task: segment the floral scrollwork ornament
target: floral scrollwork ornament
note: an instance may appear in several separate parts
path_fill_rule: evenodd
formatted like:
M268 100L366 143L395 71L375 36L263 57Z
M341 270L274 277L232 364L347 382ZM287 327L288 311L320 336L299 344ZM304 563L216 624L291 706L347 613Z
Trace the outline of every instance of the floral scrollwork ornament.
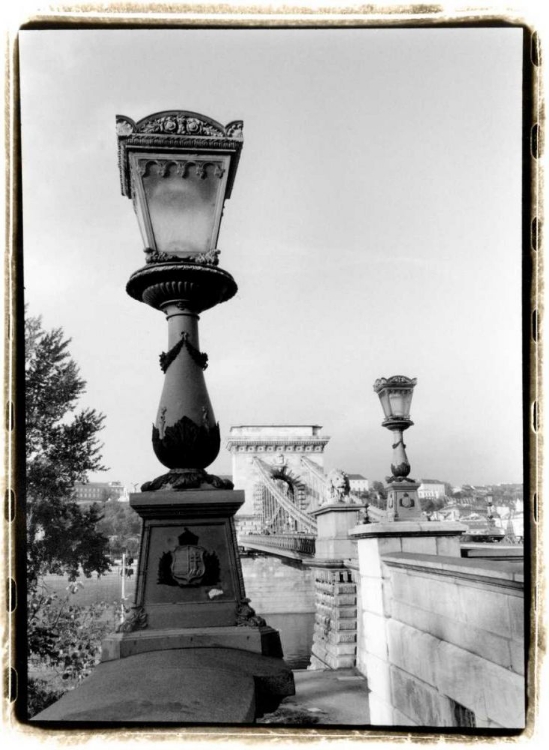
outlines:
M236 625L240 627L262 627L266 625L265 619L255 614L255 610L250 605L250 598L244 598L237 604L236 611Z
M145 610L142 606L134 606L123 622L118 625L115 632L132 632L139 630L146 629L148 626L148 616Z

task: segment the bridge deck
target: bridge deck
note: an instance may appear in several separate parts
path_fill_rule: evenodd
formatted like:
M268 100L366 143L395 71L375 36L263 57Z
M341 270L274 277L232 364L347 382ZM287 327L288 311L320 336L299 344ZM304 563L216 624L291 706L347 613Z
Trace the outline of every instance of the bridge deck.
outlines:
M240 537L239 541L239 545L247 549L264 552L273 555L299 560L313 558L315 553L315 539L313 535L276 534L270 535L254 534Z

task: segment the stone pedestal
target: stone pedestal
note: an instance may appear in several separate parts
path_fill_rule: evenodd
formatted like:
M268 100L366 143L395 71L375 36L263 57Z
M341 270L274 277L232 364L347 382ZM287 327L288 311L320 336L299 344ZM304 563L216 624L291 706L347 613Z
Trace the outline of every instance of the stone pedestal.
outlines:
M355 666L356 660L357 620L357 592L355 572L348 567L351 560L356 560L357 553L356 542L349 538L349 529L355 526L364 512L364 506L345 502L331 502L312 512L317 521L317 537L315 545L315 560L308 564L314 568L315 580L315 621L310 669L343 669Z
M173 724L198 723L251 723L263 713L275 710L282 699L295 693L293 674L283 660L279 634L254 612L246 597L236 542L233 516L243 501L243 493L230 490L203 490L143 492L131 496L130 503L143 520L143 524L135 600L131 611L115 633L102 643L102 661L88 681L36 716L35 722L161 722Z
M143 520L143 527L134 606L118 631L103 642L102 662L157 650L206 647L217 648L235 648L275 657L282 657L279 633L257 616L246 599L241 567L237 549L233 516L243 502L243 493L230 490L191 490L182 492L170 491L145 492L131 495L130 504Z
M387 491L387 516L389 520L400 521L418 521L423 520L418 493L420 483L408 478L399 478L391 477L385 486Z
M243 502L242 492L207 489L181 492L171 491L145 492L131 496L130 503L143 520L143 527L134 606L124 622L102 645L102 662L87 681L33 718L33 722L83 722L97 724L106 722L133 723L158 722L177 725L204 723L253 723L258 716L275 710L282 699L295 693L293 673L283 660L279 634L254 612L246 598L232 517Z
M339 562L356 556L356 542L349 538L349 529L358 524L366 506L347 503L331 503L322 506L311 513L317 519L317 538L315 544L315 560L326 562L330 560Z
M392 595L386 567L383 563L383 555L400 552L437 556L460 557L460 546L459 537L465 529L463 525L455 522L399 521L379 523L363 524L350 530L350 536L358 542L359 581L361 606L358 618L357 667L368 679L371 724L377 725L394 725L401 721L393 702L394 691L388 645L389 641L388 626L391 617Z

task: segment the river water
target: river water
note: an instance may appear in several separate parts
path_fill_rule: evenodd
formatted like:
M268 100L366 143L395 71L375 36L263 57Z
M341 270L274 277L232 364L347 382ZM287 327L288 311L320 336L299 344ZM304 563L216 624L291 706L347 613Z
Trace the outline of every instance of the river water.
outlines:
M274 614L260 613L266 620L268 625L280 631L284 659L292 669L303 669L307 667L310 661L314 623L314 613L278 613Z

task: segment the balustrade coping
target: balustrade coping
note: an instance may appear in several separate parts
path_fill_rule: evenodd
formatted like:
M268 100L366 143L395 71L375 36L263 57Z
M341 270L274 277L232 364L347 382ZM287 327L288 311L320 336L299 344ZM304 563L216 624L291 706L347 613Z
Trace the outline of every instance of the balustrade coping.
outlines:
M516 562L495 561L465 558L417 553L393 552L381 556L382 562L389 566L420 572L460 578L480 583L487 583L519 589L523 589L524 583L524 572L522 566Z
M462 523L447 521L402 521L398 520L392 521L384 520L384 521L358 525L349 530L349 537L357 540L382 537L419 536L423 537L428 536L436 537L451 536L459 536L466 530L466 526Z
M259 538L272 538L311 539L315 539L317 538L315 534L307 532L282 532L278 533L261 534L259 533L247 534L241 534L242 538L252 538L250 537Z

